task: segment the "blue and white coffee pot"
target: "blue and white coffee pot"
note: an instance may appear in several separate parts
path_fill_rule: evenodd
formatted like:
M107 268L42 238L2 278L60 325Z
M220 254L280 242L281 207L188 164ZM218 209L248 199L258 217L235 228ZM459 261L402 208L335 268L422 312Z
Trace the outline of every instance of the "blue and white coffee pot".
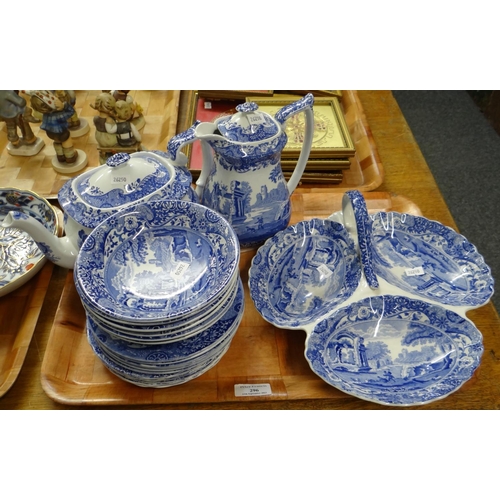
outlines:
M167 152L171 159L175 160L180 149L196 140L201 140L203 163L196 190L202 204L222 214L230 223L238 236L241 247L256 246L287 226L291 215L290 196L298 185L304 171L312 145L314 126L313 106L314 98L311 93L301 99L286 105L276 112L274 116L259 110L257 103L249 102L237 105L235 115L218 117L214 122L195 122L192 127L172 138L168 143ZM290 180L286 183L281 166L281 153L288 140L285 130L287 119L300 112L305 112L305 128L300 155Z

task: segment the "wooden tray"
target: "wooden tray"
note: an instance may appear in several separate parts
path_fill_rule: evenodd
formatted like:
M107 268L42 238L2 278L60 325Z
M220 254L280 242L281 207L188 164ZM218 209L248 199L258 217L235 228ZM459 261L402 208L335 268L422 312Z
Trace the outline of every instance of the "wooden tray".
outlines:
M85 313L73 283L73 274L69 272L48 341L41 369L41 385L50 398L62 404L83 405L113 405L196 403L211 403L247 400L286 400L346 397L347 396L326 383L312 372L304 356L305 333L276 328L265 321L254 307L247 288L248 272L255 250L242 252L240 268L245 290L245 313L241 324L228 351L216 366L198 378L180 386L163 389L141 388L123 381L111 373L93 353L86 339L85 324ZM321 193L297 193L292 196L292 223L316 217L325 217L341 209L342 193L330 193L329 197ZM372 192L364 194L370 212L394 210L419 215L420 211L416 205L406 198L385 193ZM235 397L234 384L250 384L270 384L273 395Z
M12 387L16 380L24 362L38 319L53 271L53 266L52 262L47 262L42 268L32 279L16 290L0 298L0 315L2 322L0 329L0 398Z
M384 176L383 166L379 156L373 136L362 106L356 91L348 90L342 91L342 106L351 137L354 143L356 152L354 158L351 159L351 167L343 171L344 177L342 183L331 188L333 192L343 191L351 189L356 189L360 191L372 191L378 188L382 184Z
M70 177L57 173L52 167L52 161L55 151L51 141L37 123L30 124L34 134L45 142L45 147L36 155L31 157L13 156L7 152L6 147L8 143L5 123L0 121L0 186L9 186L21 189L29 189L46 198L55 199L61 187ZM145 126L140 130L143 146L147 149L158 149L164 151L169 139L175 135L179 108L180 90L159 90L157 91L131 91L130 94L138 104L142 106L146 122ZM76 95L76 104L75 108L81 118L85 118L89 125L90 131L82 137L74 138L73 142L76 148L84 151L88 158L88 166L83 170L72 175L76 176L99 165L99 158L93 118L98 114L90 106L101 91L89 91L77 90Z

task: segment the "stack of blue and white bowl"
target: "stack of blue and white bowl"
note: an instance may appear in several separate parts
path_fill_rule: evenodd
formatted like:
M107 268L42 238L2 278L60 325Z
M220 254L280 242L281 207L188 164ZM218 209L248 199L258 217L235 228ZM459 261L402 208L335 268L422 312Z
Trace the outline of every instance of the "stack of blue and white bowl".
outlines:
M193 202L167 200L145 203L124 209L108 218L91 232L85 241L78 256L74 270L75 284L87 314L87 335L94 352L110 371L122 379L139 386L161 388L181 384L199 376L217 364L227 350L242 319L244 307L244 293L239 271L240 250L237 237L228 222L214 211Z

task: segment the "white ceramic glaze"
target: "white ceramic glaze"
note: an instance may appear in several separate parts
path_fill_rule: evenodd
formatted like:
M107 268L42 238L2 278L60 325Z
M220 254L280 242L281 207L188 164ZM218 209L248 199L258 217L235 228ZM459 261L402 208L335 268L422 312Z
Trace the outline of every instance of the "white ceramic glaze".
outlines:
M352 190L345 193L342 200L342 207L343 221L346 228L352 236L359 251L363 272L370 287L374 289L379 287L377 277L374 270L373 263L371 236L371 220L368 215L367 205L360 191Z
M275 326L293 329L302 329L304 324L314 321L326 314L334 307L346 301L358 287L361 277L361 267L357 250L351 237L342 224L333 221L321 219L313 219L308 221L302 221L283 230L267 240L258 250L252 261L249 273L249 286L250 294L256 308L263 317Z
M338 309L325 319L315 324L307 336L305 355L313 371L330 385L359 398L385 405L400 406L422 405L444 398L461 387L472 375L479 365L484 350L481 332L468 319L441 306L400 295L384 295L373 297L369 296Z
M224 295L238 271L240 251L237 238L232 228L222 216L214 211L196 203L174 200L144 202L122 210L112 215L95 228L82 245L75 265L74 280L83 302L101 315L123 323L155 325L182 318L214 303Z

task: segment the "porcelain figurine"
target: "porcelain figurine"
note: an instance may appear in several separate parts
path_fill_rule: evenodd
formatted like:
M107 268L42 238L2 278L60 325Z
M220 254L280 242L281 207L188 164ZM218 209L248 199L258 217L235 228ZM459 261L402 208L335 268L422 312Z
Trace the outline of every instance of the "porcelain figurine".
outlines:
M7 134L9 142L7 146L7 150L11 155L20 156L34 156L45 146L44 142L39 138L35 136L31 128L27 117L30 113L30 109L27 105L26 101L23 97L19 95L19 91L13 90L0 90L0 121L5 121L7 128Z
M136 151L140 150L141 136L139 132L131 120L134 111L132 105L128 102L124 100L116 101L115 108L115 116L114 123L105 122L105 127L106 131L111 134L115 134L117 139L118 149L133 149Z
M93 117L93 121L95 128L95 138L98 144L99 158L101 164L105 163L107 159L116 153L116 148L118 143L117 138L115 133L109 133L106 129L106 124L112 125L114 122L113 118L115 111L116 99L108 92L102 92L95 97L95 102L90 104L93 109L97 111L98 115Z
M66 182L58 193L58 201L64 212L65 226L64 224L65 237L58 238L51 234L35 219L14 211L9 212L2 222L2 227L16 227L25 231L31 236L48 259L61 267L72 268L82 243L95 227L122 208L146 201L158 199L172 199L198 202L195 190L191 187L192 177L186 166L187 158L182 154L177 162L170 160L165 153L158 151L144 151L131 154L118 153L109 158L106 164L89 170Z
M45 131L48 137L52 139L56 155L52 161L53 169L60 173L67 174L77 172L83 169L87 164L87 158L84 151L75 149L70 135L68 121L74 114L74 109L67 101L63 101L52 92L47 90L39 90L35 91L31 91L31 106L43 115L42 123L40 128Z
M141 135L134 123L133 118L135 106L131 100L121 99L117 101L112 93L108 91L104 91L97 96L94 103L90 106L98 112L98 116L94 116L94 124L96 128L95 137L98 143L99 156L101 165L109 158L118 152L132 153L143 149L141 145Z
M117 103L120 101L124 101L130 104L132 110L132 114L129 119L134 125L137 130L141 130L145 124L145 118L143 114L143 110L140 104L135 102L129 94L130 90L115 90L111 92Z
M312 94L283 107L273 116L258 110L257 103L247 102L236 106L237 113L231 116L223 116L210 123L197 122L189 129L171 139L168 145L168 154L175 159L180 148L196 140L201 140L203 159L202 171L197 183L197 190L201 203L225 216L232 225L243 247L258 245L288 225L291 214L290 196L296 188L306 165L312 145L314 125L313 109L314 98ZM287 119L299 112L304 112L306 125L303 146L292 177L286 183L281 167L281 153L287 142L285 128Z

